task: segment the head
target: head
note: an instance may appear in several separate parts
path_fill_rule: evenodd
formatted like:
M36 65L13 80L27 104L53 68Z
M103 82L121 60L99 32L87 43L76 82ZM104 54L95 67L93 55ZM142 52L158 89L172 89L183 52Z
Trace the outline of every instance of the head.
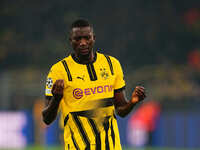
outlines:
M74 21L71 26L70 33L70 38L69 38L71 45L75 52L75 55L80 58L89 58L93 53L93 48L95 41L95 37L92 25L86 20L82 19L77 19L79 20Z

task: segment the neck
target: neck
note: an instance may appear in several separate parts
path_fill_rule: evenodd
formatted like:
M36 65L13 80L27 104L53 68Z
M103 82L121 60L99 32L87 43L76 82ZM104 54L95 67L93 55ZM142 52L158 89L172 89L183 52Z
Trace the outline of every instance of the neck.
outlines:
M78 60L79 62L83 64L92 63L94 61L95 57L94 52L92 51L87 55L81 55L75 54L75 56Z

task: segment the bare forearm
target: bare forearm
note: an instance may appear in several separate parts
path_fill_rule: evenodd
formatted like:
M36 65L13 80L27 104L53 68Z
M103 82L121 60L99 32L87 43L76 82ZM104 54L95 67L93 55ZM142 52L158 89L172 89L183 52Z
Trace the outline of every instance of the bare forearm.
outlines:
M144 87L138 86L137 85L133 93L132 94L131 100L127 101L125 94L125 91L124 90L120 91L115 91L114 96L115 101L114 102L115 107L116 111L116 112L119 116L124 117L129 114L136 104L141 101L146 97L145 92L145 91Z
M53 122L56 118L59 106L59 102L58 101L53 98L55 97L52 97L52 100L51 98L50 102L47 107L43 110L42 114L43 118L43 121L48 125Z
M130 101L128 101L128 102L122 105L123 106L118 106L116 109L117 114L121 117L124 117L129 114L137 103L133 103Z

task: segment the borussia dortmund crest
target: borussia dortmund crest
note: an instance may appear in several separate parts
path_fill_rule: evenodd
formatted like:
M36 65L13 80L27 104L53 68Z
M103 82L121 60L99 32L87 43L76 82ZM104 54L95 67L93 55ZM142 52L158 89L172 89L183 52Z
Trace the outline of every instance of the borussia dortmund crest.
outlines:
M100 70L101 74L100 72L101 77L105 80L108 79L109 75L105 68L101 68Z

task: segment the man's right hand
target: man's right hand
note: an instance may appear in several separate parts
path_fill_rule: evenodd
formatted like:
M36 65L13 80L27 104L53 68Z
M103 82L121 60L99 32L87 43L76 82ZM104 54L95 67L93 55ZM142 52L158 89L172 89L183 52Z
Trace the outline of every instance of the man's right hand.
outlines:
M60 102L63 96L64 84L64 80L62 79L58 79L58 81L57 79L55 83L54 83L51 91L56 101Z

